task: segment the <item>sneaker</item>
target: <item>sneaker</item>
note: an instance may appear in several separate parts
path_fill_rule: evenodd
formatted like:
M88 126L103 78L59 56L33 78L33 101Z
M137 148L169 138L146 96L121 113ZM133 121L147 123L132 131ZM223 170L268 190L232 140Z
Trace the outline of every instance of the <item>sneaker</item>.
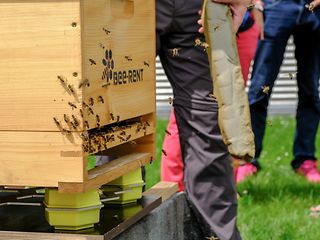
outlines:
M307 181L314 183L320 183L320 173L318 169L317 168L316 162L311 160L305 160L301 165L300 167L295 170L296 173L305 177Z
M255 166L251 163L246 163L245 165L241 166L240 166L235 170L235 174L236 182L237 184L244 181L246 178L252 176L257 173L258 170L256 166Z

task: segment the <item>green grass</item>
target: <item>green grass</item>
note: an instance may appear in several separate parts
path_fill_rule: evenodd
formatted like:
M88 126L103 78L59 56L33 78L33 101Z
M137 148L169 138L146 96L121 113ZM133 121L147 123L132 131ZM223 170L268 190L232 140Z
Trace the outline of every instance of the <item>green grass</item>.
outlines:
M264 240L268 239L283 240L296 240L294 239L316 240L320 239L320 219L310 217L310 207L314 205L320 205L320 185L310 184L301 177L296 175L292 170L290 164L292 157L292 148L295 125L294 119L286 117L277 117L271 118L272 126L267 126L264 142L264 150L260 159L262 168L258 175L239 185L238 190L242 196L239 201L239 227L242 233L244 239ZM317 157L320 158L320 134L318 134L316 142L317 150Z
M157 121L156 134L157 149L156 150L156 161L154 161L151 165L147 165L146 168L146 188L148 189L155 184L160 181L160 163L162 151L162 145L165 135L165 130L167 126L168 121L166 120L158 119Z
M294 174L290 166L290 162L292 158L292 143L294 134L295 122L293 118L289 117L275 117L268 119L273 123L267 126L264 142L264 149L260 160L262 168L258 175L239 185L238 190L241 195L239 202L239 212L238 225L244 240L302 240L316 240L320 239L320 218L311 218L309 208L314 205L320 205L320 185L310 184L301 177ZM167 121L163 120L158 120L157 133L157 160L147 168L147 187L150 187L159 181L160 177L160 159L163 139ZM316 142L317 150L317 156L320 160L320 134L318 133Z

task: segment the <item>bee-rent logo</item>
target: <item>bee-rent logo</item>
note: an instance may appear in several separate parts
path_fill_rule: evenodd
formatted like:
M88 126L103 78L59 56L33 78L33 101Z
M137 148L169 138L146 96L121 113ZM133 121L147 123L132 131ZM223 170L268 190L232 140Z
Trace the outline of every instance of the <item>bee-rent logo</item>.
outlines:
M107 49L105 52L105 56L102 60L102 64L104 65L104 70L102 76L102 80L106 80L109 83L113 85L131 84L143 81L144 77L144 70L143 68L139 69L119 69L121 70L116 69L115 65L115 61L113 59L113 55L112 50Z

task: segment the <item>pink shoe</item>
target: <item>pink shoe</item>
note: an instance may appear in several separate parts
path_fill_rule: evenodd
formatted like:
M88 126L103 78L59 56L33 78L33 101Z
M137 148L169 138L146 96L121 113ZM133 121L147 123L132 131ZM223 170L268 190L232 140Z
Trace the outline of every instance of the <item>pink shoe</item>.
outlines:
M255 166L251 163L246 163L245 165L241 166L238 167L235 172L236 172L235 174L236 182L237 184L245 180L247 177L252 176L257 172L257 167Z
M305 160L298 169L295 170L297 174L301 175L305 177L307 181L314 183L320 183L320 173L317 168L316 162L311 160Z

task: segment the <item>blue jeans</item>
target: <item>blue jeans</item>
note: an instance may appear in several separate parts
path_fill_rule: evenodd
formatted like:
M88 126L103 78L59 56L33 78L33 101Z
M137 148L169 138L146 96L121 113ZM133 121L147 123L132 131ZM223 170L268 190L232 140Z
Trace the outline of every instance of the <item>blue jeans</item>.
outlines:
M298 168L305 159L315 160L315 140L320 118L319 84L320 72L320 9L316 9L313 13L305 8L306 0L265 0L265 39L259 42L252 74L252 83L249 90L249 97L252 125L255 136L256 152L255 160L259 158L262 148L262 143L265 130L267 111L270 95L281 66L288 39L292 34L296 48L295 53L298 71L297 75L298 95L298 104L296 118L296 127L293 152L295 158L292 164L293 168ZM263 92L263 86L270 86L269 95Z

